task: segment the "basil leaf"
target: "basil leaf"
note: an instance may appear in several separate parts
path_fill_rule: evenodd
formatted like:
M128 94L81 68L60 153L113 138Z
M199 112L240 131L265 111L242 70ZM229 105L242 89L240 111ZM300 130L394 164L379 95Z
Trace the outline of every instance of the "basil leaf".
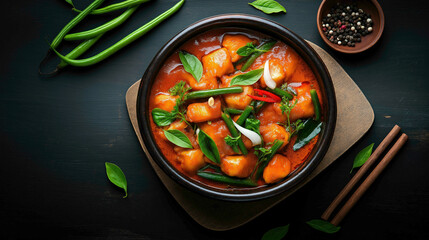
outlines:
M170 130L164 130L165 137L171 142L176 145L180 147L187 148L193 148L191 143L188 137L182 132L178 130L174 129Z
M238 49L236 53L241 56L248 56L252 54L252 53L256 51L256 46L252 45L254 44L250 42L251 43L247 43L246 46L244 46Z
M336 226L326 221L318 219L314 219L312 220L306 222L306 223L313 228L320 231L327 233L335 233L339 231L341 227L340 226Z
M121 169L116 165L112 163L108 162L105 162L106 173L110 182L111 182L115 185L125 190L125 196L122 198L126 198L128 194L127 193L127 181L125 176Z
M198 142L201 150L205 156L215 163L220 164L220 155L217 147L214 141L211 137L201 130L200 130L198 134Z
M247 118L245 124L245 128L255 132L259 134L260 134L260 120L251 118Z
M179 52L179 57L181 61L186 72L190 73L193 76L197 82L199 82L202 76L203 72L203 68L202 64L197 57L189 53L180 51L182 52Z
M293 150L296 151L304 146L310 142L313 138L319 134L321 130L322 122L311 119L307 119L303 124L302 129L298 132L298 136L296 141L293 147Z
M282 12L286 13L286 9L280 4L277 2L273 0L257 0L249 4L257 9L262 11L267 14Z
M237 85L251 85L258 81L261 77L263 73L263 68L255 70L251 71L250 71L244 74L238 75L233 78L230 83L230 86Z
M350 172L351 173L355 167L356 168L361 167L369 158L371 156L374 144L373 142L372 144L361 150L356 156L353 163L353 166Z
M155 124L159 126L167 126L171 124L175 119L176 118L175 114L173 114L167 111L163 110L159 108L154 108L152 111L152 117Z
M289 227L290 224L287 225L275 228L272 229L266 232L263 236L261 240L279 240L283 239L284 236L288 233Z

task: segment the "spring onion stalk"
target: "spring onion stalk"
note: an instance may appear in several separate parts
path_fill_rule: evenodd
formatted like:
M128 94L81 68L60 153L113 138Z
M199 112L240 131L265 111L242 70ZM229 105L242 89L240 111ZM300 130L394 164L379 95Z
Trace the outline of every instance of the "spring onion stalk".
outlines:
M246 128L242 127L233 121L234 126L236 127L239 132L240 132L252 141L252 145L255 146L261 144L262 142L261 136L257 133Z

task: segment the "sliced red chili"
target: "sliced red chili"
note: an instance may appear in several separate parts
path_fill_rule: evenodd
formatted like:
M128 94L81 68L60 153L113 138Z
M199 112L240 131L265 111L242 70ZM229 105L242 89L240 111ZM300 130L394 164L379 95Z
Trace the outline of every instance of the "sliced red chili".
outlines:
M279 102L271 98L265 97L256 96L247 94L247 96L248 96L253 99L256 100L267 102L273 102L271 103L277 102Z
M278 96L270 92L264 90L258 89L254 89L255 93L260 96L247 95L253 99L266 102L280 102L281 100L282 99Z

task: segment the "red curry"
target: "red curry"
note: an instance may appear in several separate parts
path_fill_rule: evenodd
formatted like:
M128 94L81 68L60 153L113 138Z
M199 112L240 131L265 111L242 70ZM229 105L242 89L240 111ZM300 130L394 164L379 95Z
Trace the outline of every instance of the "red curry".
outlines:
M259 46L269 38L264 35L250 31L229 32L223 29L209 31L190 40L168 58L159 72L151 90L149 110L160 109L166 112L174 112L177 104L181 104L182 114L167 125L158 126L151 117L151 127L156 143L167 160L179 171L196 180L211 186L223 188L235 185L201 177L198 173L202 170L215 173L233 179L252 179L258 186L280 182L307 159L317 140L317 136L300 149L294 151L293 146L297 138L295 132L298 123L302 120L314 117L315 111L310 94L310 89L315 89L320 97L320 90L315 76L305 61L289 46L279 40L267 51L261 53L244 72L240 71L246 57L238 55L238 50L246 46ZM231 87L231 82L234 77L265 67L269 65L270 83L293 95L293 99L264 103L257 109L257 103L263 103L252 97L261 95L259 93L268 89L264 73L254 84L242 85L242 92L188 100L172 93L171 89L177 87L177 83L184 82L183 89L188 93L205 90ZM243 133L235 139L221 115L229 109L235 110L227 115L235 122L249 105L253 107L248 117L259 123L259 129L255 130L261 138L261 144L257 146ZM180 51L193 55L201 62L203 69L201 77L198 82L191 73L185 70L184 65L179 57ZM221 160L217 163L210 159L202 150L199 144L199 131L203 131L215 144ZM186 136L192 146L184 148L172 143L165 135L165 130L178 130ZM281 141L279 148L266 163L259 179L254 178L258 168L262 168L260 161L265 149L270 149L276 141ZM236 149L233 142L242 141L247 151L246 155ZM229 136L231 141L226 141ZM263 97L269 98L269 94Z

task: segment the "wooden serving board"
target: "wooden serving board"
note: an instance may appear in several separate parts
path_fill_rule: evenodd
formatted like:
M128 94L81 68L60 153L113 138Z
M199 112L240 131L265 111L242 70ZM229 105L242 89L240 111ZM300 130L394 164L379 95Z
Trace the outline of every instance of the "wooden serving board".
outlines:
M129 88L126 94L126 102L130 119L142 147L150 163L161 180L168 190L176 200L195 221L207 229L218 231L223 231L232 229L247 223L289 196L307 183L320 173L345 152L365 134L371 126L374 120L374 113L370 104L362 92L355 83L339 64L327 53L315 44L307 42L314 48L326 65L332 78L336 94L337 104L337 122L332 142L323 160L310 175L295 187L277 196L271 198L249 202L230 202L211 199L190 191L186 189L167 176L154 161L148 151L141 137L137 120L136 105L139 85L140 81L138 81Z

